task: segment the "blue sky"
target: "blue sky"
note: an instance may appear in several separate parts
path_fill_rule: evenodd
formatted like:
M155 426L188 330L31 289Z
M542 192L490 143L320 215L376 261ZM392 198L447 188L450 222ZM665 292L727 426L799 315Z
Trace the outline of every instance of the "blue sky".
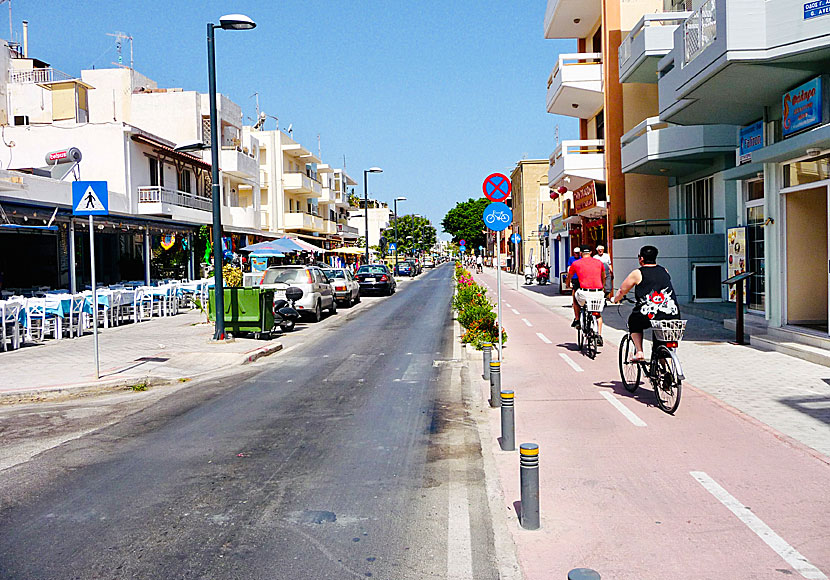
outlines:
M558 123L562 140L577 135L577 121L545 112L546 80L559 52L574 52L574 41L544 40L542 33L545 1L482 0L474 2L317 1L282 0L278 2L155 1L132 2L13 0L14 39L20 41L22 19L29 20L29 54L67 73L78 74L81 69L110 67L117 58L114 39L105 34L120 31L132 36L136 70L165 86L207 92L205 24L231 12L245 13L257 22L256 30L242 32L217 30L218 91L240 104L246 116L255 117L254 91L259 93L260 109L279 118L281 129L293 124L294 138L315 152L320 133L323 161L338 168L346 155L347 171L360 183L356 189L362 195L362 169L378 165L385 173L369 177L369 195L390 202L395 195L409 198L398 206L401 213L425 214L439 229L442 217L458 201L480 196L482 180L493 171L507 173L519 158L546 158L554 148L554 130ZM0 34L8 36L7 3L0 10ZM129 47L124 43L124 62L128 65ZM276 127L271 118L265 128Z

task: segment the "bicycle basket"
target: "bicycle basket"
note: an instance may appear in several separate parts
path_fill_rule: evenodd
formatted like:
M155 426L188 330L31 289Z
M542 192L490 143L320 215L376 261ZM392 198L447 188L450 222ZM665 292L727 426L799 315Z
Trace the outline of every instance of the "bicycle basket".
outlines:
M599 295L597 297L591 296L587 297L585 305L587 310L590 312L602 312L605 304L605 296L600 293L596 293Z
M654 320L650 321L655 339L662 342L678 342L682 340L687 321L685 320L673 319L675 320Z

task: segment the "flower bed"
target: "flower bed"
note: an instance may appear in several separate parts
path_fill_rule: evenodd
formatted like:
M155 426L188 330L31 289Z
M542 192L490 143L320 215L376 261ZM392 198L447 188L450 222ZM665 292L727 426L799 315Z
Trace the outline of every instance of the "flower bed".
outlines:
M461 337L463 343L468 343L480 350L484 342L498 342L497 314L493 311L495 306L489 300L486 295L486 289L475 283L471 274L457 263L455 267L456 293L453 299L452 306L458 313L458 321L465 330ZM502 327L502 343L506 342L508 336Z

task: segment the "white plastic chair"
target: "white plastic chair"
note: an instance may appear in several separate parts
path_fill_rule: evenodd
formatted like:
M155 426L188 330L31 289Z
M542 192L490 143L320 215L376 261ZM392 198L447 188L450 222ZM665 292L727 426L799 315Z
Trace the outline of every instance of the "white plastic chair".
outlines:
M21 340L20 313L22 306L20 303L11 301L4 302L0 302L0 338L3 351L7 351L8 347L7 341L11 338L11 344L12 350L20 349Z
M153 299L152 295L148 293L147 288L143 287L136 287L133 303L133 320L137 323L152 316L153 304Z
M54 339L61 339L61 326L62 318L47 312L45 299L41 298L31 298L26 301L26 316L27 324L26 335L29 340L37 340L41 342L45 339L47 334L51 334Z
M109 310L110 320L110 326L117 326L120 324L121 320L122 294L120 290L112 290L110 296Z
M86 323L87 315L85 311L85 296L82 294L76 294L71 297L69 320L69 332L70 336L78 337L82 336L87 325Z

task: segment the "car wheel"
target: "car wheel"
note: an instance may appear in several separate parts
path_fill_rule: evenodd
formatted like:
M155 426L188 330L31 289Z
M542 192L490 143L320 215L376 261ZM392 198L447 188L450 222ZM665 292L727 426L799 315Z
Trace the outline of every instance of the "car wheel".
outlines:
M358 292L355 299L355 303L360 303L361 301L361 295L359 291Z
M345 305L347 308L351 308L353 305L353 298L350 293L349 295L345 301Z
M322 318L322 310L321 303L318 301L315 306L313 317L313 321L316 322L320 322Z
M329 309L329 314L334 316L337 312L337 302L333 297L332 299L331 306Z

